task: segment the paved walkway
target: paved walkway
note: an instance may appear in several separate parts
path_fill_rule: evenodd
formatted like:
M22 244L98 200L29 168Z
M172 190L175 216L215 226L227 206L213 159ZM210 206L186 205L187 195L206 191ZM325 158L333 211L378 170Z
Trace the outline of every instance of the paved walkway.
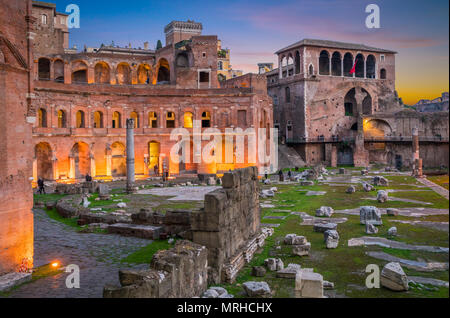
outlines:
M449 200L449 190L446 189L436 184L425 178L417 178L418 181L426 186L430 188L437 193L442 196Z
M80 266L80 289L67 289L65 282L69 274L63 273L56 276L41 279L29 284L25 284L11 294L12 298L42 298L97 298L102 297L104 284L119 284L118 277L118 268L131 268L140 269L147 268L149 265L127 266L118 262L121 259L152 242L148 240L113 235L91 234L82 234L67 226L51 219L41 210L34 210L35 246L35 266L37 267L48 264L55 260L60 261L63 266L74 264Z

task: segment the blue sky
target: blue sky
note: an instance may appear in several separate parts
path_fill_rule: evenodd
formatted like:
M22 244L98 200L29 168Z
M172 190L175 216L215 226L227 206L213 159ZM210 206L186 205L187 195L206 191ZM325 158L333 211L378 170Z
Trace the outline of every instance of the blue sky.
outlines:
M164 43L164 26L173 20L195 20L203 23L204 30L203 34L217 34L222 41L223 46L231 49L233 68L248 72L257 70L256 64L260 62L275 62L276 58L273 53L281 48L304 38L316 38L359 43L395 50L399 53L397 60L397 87L400 95L410 104L422 98L433 98L439 96L442 91L448 91L449 5L448 0L414 0L410 1L390 0L377 1L347 0L262 0L240 1L233 0L223 1L178 1L130 0L126 1L86 0L56 0L57 10L63 13L67 5L73 3L79 5L81 12L81 28L71 30L71 45L75 44L79 47L113 43L124 47L130 43L135 47L142 47L147 40L153 48L159 38ZM365 7L372 2L380 6L381 12L381 29L371 31L365 27Z

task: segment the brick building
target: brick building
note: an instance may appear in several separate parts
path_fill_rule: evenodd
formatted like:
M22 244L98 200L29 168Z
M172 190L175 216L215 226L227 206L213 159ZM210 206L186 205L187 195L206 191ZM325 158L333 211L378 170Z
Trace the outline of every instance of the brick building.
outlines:
M33 156L30 150L32 146L32 123L35 116L31 106L32 90L33 84L29 76L32 65L31 50L33 34L32 30L31 1L17 0L0 0L0 6L2 10L0 17L0 115L3 119L0 123L0 136L2 140L0 147L0 199L2 203L0 210L0 276L7 273L33 268L33 215L31 211L33 202L30 180Z
M202 24L192 21L174 21L165 27L166 45L159 50L140 49L103 46L97 50L89 50L79 53L68 53L66 37L57 35L64 32L55 27L46 28L42 25L45 20L42 4L34 2L34 14L37 18L37 39L48 35L39 33L53 29L58 40L47 53L42 46L35 46L34 55L35 71L33 75L36 97L34 104L39 118L33 128L33 142L36 150L33 171L34 179L42 177L48 180L68 180L81 179L88 173L97 178L123 177L126 173L125 143L126 137L125 123L127 118L135 119L136 175L143 178L153 175L156 165L160 174L165 166L172 175L187 173L216 174L232 169L255 165L246 152L244 160L237 160L235 155L219 157L218 149L211 150L212 160L203 160L202 152L210 140L199 140L203 148L194 147L194 139L201 132L209 132L216 137L218 131L211 133L211 129L220 129L223 149L231 149L232 154L236 148L231 141L225 142L225 128L255 128L257 135L259 127L272 127L272 102L266 91L249 87L228 87L226 83L220 88L218 78L218 36L202 35ZM177 163L171 156L171 150L178 140L170 140L170 134L176 128L183 128L196 136L184 141L183 162ZM260 86L266 87L266 78L259 77ZM196 122L200 127L195 129Z
M436 139L437 144L430 144L431 149L436 146L443 151L438 154L425 162L431 166L440 166L448 156L448 122L432 120L422 120L414 113L406 112L395 90L395 64L396 52L389 50L371 47L366 45L322 40L304 39L278 51L279 68L267 73L268 93L273 98L274 108L274 125L279 129L282 140L295 149L308 165L323 163L330 165L349 165L366 166L371 162L394 164L403 157L403 164L408 164L410 143L411 139L396 141L395 136L411 136L411 129L416 125L421 127L422 137L427 140ZM448 112L442 116L448 119ZM439 139L436 130L443 139Z

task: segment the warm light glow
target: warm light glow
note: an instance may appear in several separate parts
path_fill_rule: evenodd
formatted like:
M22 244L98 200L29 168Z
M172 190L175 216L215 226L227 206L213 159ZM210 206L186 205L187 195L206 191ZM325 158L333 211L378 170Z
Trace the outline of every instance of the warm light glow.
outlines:
M60 264L57 260L56 262L54 262L50 265L54 268L58 268L60 265Z

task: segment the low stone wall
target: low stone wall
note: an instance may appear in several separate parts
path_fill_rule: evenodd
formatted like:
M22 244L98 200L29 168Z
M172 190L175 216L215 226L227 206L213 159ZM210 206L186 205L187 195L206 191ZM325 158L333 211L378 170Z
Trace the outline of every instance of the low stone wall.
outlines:
M66 197L65 197L58 201L56 205L56 210L58 214L65 218L75 218L79 216L85 209L81 206L82 201L82 197L78 195L74 195Z
M222 180L223 188L210 193L205 196L205 205L203 210L193 212L191 216L191 226L193 242L206 246L208 250L209 280L210 284L217 284L223 282L232 282L241 268L250 261L258 248L262 246L267 235L261 232L260 225L261 213L259 203L259 191L258 174L256 166L225 173Z
M153 212L152 209L143 209L138 213L132 215L132 220L133 224L144 225L163 226L165 234L172 236L173 235L179 235L183 237L189 238L191 237L190 233L191 225L191 215L192 211L188 210L170 210L163 214L157 212Z
M60 194L83 194L96 193L98 188L98 183L93 181L91 182L86 182L74 184L57 184L55 189L55 193Z
M188 241L178 241L173 249L161 251L154 255L149 270L141 271L119 271L119 278L121 287L107 286L104 289L104 298L191 298L203 294L207 289L207 251L205 247Z

